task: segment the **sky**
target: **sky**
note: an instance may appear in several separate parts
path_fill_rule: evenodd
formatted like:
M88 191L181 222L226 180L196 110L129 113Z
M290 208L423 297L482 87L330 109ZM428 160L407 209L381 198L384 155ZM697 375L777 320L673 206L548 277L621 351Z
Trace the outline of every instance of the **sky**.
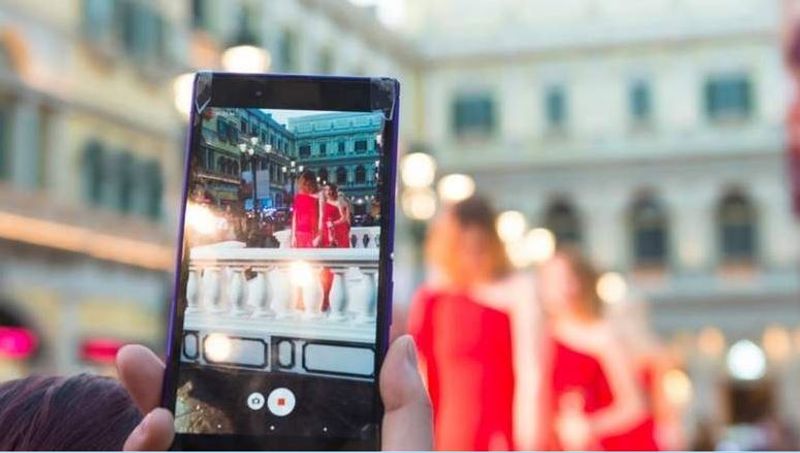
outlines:
M274 119L279 123L286 126L289 118L321 114L334 113L330 111L312 110L292 110L270 109L263 109L264 112L272 114L273 119Z

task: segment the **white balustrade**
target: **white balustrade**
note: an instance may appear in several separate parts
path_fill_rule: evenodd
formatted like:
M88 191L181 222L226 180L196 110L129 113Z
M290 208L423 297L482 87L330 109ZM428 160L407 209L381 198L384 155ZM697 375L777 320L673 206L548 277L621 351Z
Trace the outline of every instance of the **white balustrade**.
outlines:
M190 252L189 271L186 295L185 329L206 332L219 331L243 337L296 336L321 340L374 343L379 248L294 249L282 248L245 248L243 243L227 243L194 247ZM324 291L323 270L330 282L327 310L323 310ZM296 275L298 263L304 271L302 276Z
M363 248L376 249L380 247L380 227L352 227L349 234L350 248L365 249ZM280 244L280 248L290 248L290 229L275 232L274 235Z

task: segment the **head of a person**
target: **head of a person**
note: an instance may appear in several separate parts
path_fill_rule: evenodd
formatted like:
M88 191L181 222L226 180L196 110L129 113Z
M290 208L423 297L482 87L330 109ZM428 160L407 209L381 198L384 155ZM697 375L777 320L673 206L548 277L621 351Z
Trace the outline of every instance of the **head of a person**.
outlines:
M319 191L316 178L313 172L307 170L304 171L298 176L297 181L298 190L300 193L309 194L315 193Z
M330 183L325 186L324 191L325 196L326 200L333 201L337 201L339 197L338 186L332 183Z
M29 451L40 450L82 450L86 451L105 450L121 450L127 437L142 419L142 415L119 382L111 378L86 374L71 377L45 376L34 376L10 381L0 384L0 451L19 450Z
M540 267L538 280L539 296L544 309L548 313L552 315L568 314L587 319L596 319L602 315L602 303L597 293L596 288L598 273L590 261L575 248L559 248L553 256Z
M443 276L448 283L462 288L478 283L483 283L503 277L510 271L510 266L503 243L498 234L495 226L496 212L487 200L479 196L474 196L447 206L443 211L431 224L427 235L425 249L427 261L433 268Z

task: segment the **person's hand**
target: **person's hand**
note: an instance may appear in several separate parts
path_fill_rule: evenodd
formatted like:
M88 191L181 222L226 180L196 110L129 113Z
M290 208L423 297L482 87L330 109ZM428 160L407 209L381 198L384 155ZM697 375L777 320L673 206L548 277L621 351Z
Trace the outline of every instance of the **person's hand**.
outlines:
M555 422L555 430L561 446L565 450L571 451L588 450L593 450L594 438L592 431L590 422L584 410L585 403L582 395L576 392L572 392L562 396L559 402L559 413L556 417Z
M415 344L409 335L405 335L394 341L390 346L382 368L379 384L381 396L385 410L383 421L382 450L432 450L432 418L430 401L417 369ZM122 382L145 417L130 435L124 445L125 451L155 451L168 449L174 437L173 416L168 410L158 407L164 370L164 364L153 352L141 345L129 345L122 348L117 355L117 369Z

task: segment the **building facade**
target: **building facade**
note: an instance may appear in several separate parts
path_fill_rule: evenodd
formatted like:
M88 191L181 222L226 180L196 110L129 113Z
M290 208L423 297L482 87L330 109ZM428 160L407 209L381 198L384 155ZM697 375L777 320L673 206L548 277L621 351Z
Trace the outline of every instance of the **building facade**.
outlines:
M704 424L715 428L747 421L748 411L735 403L748 393L769 392L770 410L799 427L798 393L787 390L797 378L798 353L784 347L800 336L797 220L792 216L785 166L784 123L787 83L782 65L779 2L703 2L627 2L586 0L561 2L508 2L498 5L475 2L411 2L411 26L424 61L420 84L426 117L420 137L436 155L441 171L471 174L479 187L505 208L523 211L532 225L551 228L561 243L574 242L604 269L623 272L633 291L648 301L651 322L688 372L696 393L686 421L690 430ZM755 380L739 379L730 369L733 346L741 341L753 342L767 359L765 374ZM512 10L516 26L508 26Z

